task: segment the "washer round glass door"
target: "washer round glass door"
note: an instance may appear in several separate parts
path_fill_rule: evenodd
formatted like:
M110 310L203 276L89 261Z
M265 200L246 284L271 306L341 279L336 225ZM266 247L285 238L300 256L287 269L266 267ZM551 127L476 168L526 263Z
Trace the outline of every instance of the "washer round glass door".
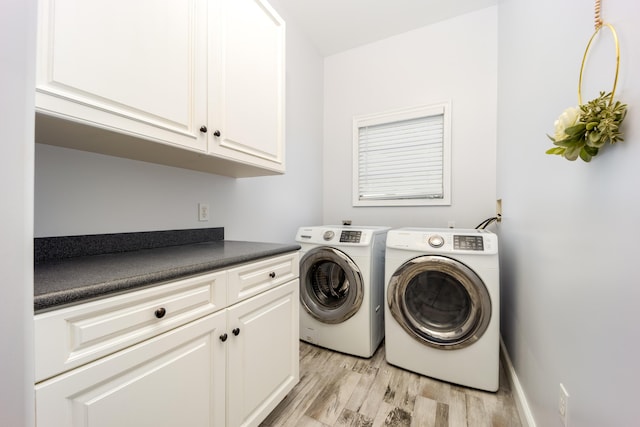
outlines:
M322 322L332 324L340 323L352 317L358 310L362 304L363 298L363 282L361 273L355 263L344 253L336 249L328 247L318 247L307 252L300 262L300 273L301 281L300 298L302 306L312 316Z
M415 258L403 264L390 278L387 290L387 300L390 311L395 319L410 336L425 344L442 349L456 349L465 347L477 341L487 329L491 316L491 302L488 290L478 275L463 263L447 257L432 255L427 255Z

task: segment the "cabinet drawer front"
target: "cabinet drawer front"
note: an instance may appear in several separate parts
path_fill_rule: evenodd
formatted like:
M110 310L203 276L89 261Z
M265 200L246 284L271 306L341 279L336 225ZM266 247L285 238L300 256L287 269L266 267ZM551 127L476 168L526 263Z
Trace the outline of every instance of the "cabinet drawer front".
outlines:
M223 308L227 305L225 272L216 272L166 284L42 314L35 316L36 382L40 381L152 337Z
M296 252L280 256L271 258L261 261L249 263L230 270L228 275L229 287L229 292L228 299L229 305L246 299L286 282L297 278L299 274L299 254Z
M222 311L205 317L43 382L35 386L37 427L52 427L180 426L223 426L225 421L225 380L226 346L217 337L224 329L227 315Z

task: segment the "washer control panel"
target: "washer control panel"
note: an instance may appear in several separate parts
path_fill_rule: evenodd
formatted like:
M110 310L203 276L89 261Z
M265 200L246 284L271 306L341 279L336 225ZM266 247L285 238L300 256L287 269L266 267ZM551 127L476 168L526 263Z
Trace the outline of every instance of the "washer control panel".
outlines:
M481 235L455 235L454 233L453 238L454 249L459 250L484 251L483 238Z
M360 243L361 238L362 234L362 231L357 230L344 230L341 232L340 241L342 243Z
M296 235L296 242L303 243L329 245L360 246L370 246L374 241L378 241L380 235L384 235L383 243L386 239L386 235L391 227L377 226L358 227L346 226L322 226L300 227Z

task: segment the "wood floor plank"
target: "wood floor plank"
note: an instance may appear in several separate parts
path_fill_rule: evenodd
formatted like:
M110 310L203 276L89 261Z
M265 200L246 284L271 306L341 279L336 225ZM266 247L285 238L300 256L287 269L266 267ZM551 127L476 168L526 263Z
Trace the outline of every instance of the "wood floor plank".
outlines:
M361 378L355 390L346 405L346 409L356 412L360 412L363 404L370 399L371 389L377 376L379 371L378 367L371 367L367 369L358 370L361 372Z
M373 423L373 427L385 426L386 427L410 427L411 424L412 414L400 408L395 407L388 403L383 401L380 405Z
M297 424L293 424L297 427L330 427L332 426L328 425L306 416L303 416L298 422Z
M305 347L311 347L311 351L307 352L304 357L300 361L300 368L309 371L316 371L323 368L326 361L332 356L332 352L329 351L320 347L317 347L308 345Z
M449 426L453 427L462 426L462 427L467 426L467 411L466 396L464 392L457 389L451 388L449 392Z
M280 426L285 425L289 422L294 422L302 417L310 404L315 397L321 382L321 377L316 373L311 372L302 374L299 382L289 394L283 400L269 415L260 426Z
M448 418L449 410L449 405L439 402L437 406L436 411L435 427L449 427L449 416Z
M423 376L420 376L419 383L419 395L420 395L426 398L440 402L447 403L449 402L450 396L451 385L448 383Z
M467 425L475 426L480 427L491 427L491 416L485 407L485 402L480 398L476 395L472 394L467 394Z
M376 415L378 412L380 405L382 405L392 373L392 370L387 366L382 366L377 372L374 378L366 398L359 408L358 412L371 419L375 419Z
M337 368L332 373L326 372L327 380L322 388L304 415L326 424L333 425L339 417L353 391L361 378L362 375L349 369Z
M260 426L265 427L376 427L380 426L397 427L409 426L414 427L522 427L508 382L502 370L499 390L495 393L472 389L421 376L388 364L384 358L384 345L369 359L342 354L301 342L300 349L300 382Z
M438 407L438 402L434 400L421 396L416 396L415 405L411 422L411 427L436 427L436 419Z
M420 377L416 374L400 369L392 370L392 375L385 396L385 401L408 412L412 412L415 402L419 389Z
M373 427L373 420L367 418L363 415L357 412L355 412L349 409L345 408L342 412L336 423L335 422L334 427Z

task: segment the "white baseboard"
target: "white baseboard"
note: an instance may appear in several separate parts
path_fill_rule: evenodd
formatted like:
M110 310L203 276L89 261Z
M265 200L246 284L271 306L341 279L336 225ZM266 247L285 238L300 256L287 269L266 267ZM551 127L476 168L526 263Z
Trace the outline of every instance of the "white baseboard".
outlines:
M500 347L506 373L511 386L511 388L516 405L523 427L536 427L536 424L527 401L526 397L513 366L501 336L500 338Z

